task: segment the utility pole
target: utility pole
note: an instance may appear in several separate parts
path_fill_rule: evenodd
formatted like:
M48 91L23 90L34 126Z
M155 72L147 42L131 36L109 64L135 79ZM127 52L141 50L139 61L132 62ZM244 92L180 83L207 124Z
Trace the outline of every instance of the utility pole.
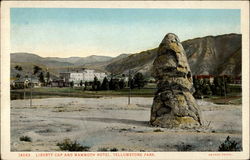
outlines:
M30 81L30 107L32 107L32 74L31 72Z
M224 88L225 94L224 95L226 100L226 84L225 79L223 74L223 78Z
M131 93L131 70L129 68L129 82L128 80L129 84L129 90L128 101L128 105L130 105L130 101Z
M26 89L24 85L24 98L23 98L25 101L26 97Z
M26 98L26 88L25 83L27 79L28 78L25 78L24 85L24 99L23 97L24 101Z

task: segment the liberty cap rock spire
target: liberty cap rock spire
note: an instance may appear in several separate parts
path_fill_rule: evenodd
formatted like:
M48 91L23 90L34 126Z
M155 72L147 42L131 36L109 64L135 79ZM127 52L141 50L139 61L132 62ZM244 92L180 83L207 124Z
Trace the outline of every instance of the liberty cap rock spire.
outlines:
M157 91L156 91L151 111L150 123L155 126L165 127L169 128L176 127L184 128L185 127L192 127L201 125L201 116L199 108L192 94L194 91L192 80L192 76L185 52L179 39L176 35L172 33L168 33L164 38L161 43L158 49L158 53L156 58L153 64L153 76L157 82Z

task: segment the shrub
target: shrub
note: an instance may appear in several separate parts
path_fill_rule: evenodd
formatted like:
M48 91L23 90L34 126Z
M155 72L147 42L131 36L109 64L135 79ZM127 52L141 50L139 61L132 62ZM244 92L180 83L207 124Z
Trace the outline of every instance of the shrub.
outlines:
M159 129L155 129L154 132L165 132L163 130Z
M69 139L65 139L62 143L57 143L57 147L58 145L60 149L66 151L89 151L90 147L88 146L83 146L78 143L75 141L74 142Z
M184 144L183 141L180 145L176 145L178 151L192 151L193 150L193 146L188 144Z
M112 152L115 152L119 150L117 148L113 148L109 150Z
M20 140L21 141L31 142L32 141L31 137L27 136L22 136L19 138Z
M140 89L144 87L145 83L145 79L142 73L138 72L139 73L136 73L134 77L133 76L135 86Z
M241 151L241 145L235 141L231 140L230 136L228 136L224 142L220 145L218 151Z
M102 147L104 148L99 148L98 151L107 152L105 151L115 152L119 150L116 148L115 147L110 149L106 147Z

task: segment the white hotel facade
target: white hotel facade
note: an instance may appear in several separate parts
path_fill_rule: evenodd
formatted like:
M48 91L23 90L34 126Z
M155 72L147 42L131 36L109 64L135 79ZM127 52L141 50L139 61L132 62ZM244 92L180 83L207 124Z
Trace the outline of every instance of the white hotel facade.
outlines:
M88 82L90 82L94 80L94 77L97 77L98 80L101 81L107 76L107 74L103 72L97 72L94 70L86 69L81 72L66 72L60 73L60 78L61 78L66 82L71 82L73 81L76 86L80 84L81 80L83 83L87 81Z

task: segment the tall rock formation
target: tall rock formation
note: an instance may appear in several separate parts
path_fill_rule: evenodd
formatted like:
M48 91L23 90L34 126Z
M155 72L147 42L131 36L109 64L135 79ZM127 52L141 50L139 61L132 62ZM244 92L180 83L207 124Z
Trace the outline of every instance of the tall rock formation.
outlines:
M166 128L178 127L183 128L188 127L192 127L201 125L201 116L199 108L192 94L194 92L192 80L192 76L185 52L177 36L172 33L170 33L165 36L160 45L158 51L157 56L153 64L153 76L157 81L157 93L156 91L151 111L151 115L150 122L153 126L168 127Z

